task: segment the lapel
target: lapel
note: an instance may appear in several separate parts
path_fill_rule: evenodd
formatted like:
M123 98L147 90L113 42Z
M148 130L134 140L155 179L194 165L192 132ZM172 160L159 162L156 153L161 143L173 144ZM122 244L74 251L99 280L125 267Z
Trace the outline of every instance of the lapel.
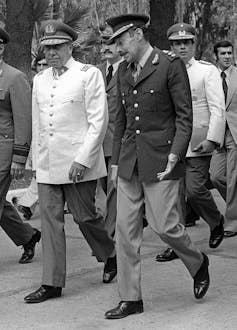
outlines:
M124 78L127 82L129 84L133 86L135 85L134 79L132 75L131 66L132 65L127 64L127 71L126 69Z
M136 85L140 83L141 81L145 79L150 75L156 70L156 66L159 62L159 53L158 49L154 48L151 54L145 64L141 71L135 84Z
M108 91L116 85L117 77L117 70L114 75L112 77L109 83L106 87L106 93Z
M232 67L232 69L230 73L230 82L228 88L227 98L226 103L226 110L228 110L228 107L234 94L236 90L237 73L237 69L234 67Z
M0 64L0 90L3 91L1 90L6 89L6 87L4 81L4 75L5 67L5 63L2 61Z
M106 82L106 62L105 62L99 67L102 73L104 80L105 84Z

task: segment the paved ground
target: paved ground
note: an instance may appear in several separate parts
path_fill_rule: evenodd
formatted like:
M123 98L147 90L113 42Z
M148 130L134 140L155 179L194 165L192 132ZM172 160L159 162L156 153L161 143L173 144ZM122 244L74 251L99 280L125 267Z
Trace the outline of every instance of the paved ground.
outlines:
M66 218L67 250L67 284L62 297L39 304L28 305L23 302L24 296L40 286L42 265L41 243L37 246L35 259L31 264L25 265L18 264L18 259L23 251L15 247L3 231L0 231L1 268L0 296L1 330L36 330L40 329L53 330L103 330L107 329L112 330L155 330L159 329L166 330L237 330L237 315L236 311L237 301L237 238L225 239L221 247L216 250L212 250L208 248L209 233L206 224L201 220L195 228L188 229L191 236L198 246L209 255L210 263L211 287L204 301L195 301L192 289L193 282L180 260L162 264L155 262L154 258L157 252L163 250L164 244L147 228L144 233L144 243L142 249L143 260L142 267L142 283L145 312L142 314L112 321L104 319L104 312L116 305L118 301L116 281L106 285L101 282L103 265L98 263L91 255L90 251L81 234L72 220L71 216L67 214ZM35 228L41 228L38 212L30 222ZM224 205L220 198L215 194L219 206L224 211Z

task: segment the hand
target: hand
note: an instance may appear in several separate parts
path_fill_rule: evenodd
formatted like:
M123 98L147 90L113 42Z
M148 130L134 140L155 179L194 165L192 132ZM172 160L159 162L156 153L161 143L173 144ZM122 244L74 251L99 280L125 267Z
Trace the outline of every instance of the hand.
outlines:
M111 178L110 178L113 185L115 189L117 188L117 184L118 172L118 166L116 165L112 165L111 168Z
M196 146L193 151L195 152L206 153L212 153L214 151L215 147L215 143L211 141L207 140L205 140L203 141Z
M165 171L158 173L157 174L157 179L160 181L164 180L171 172L176 164L178 160L178 157L174 154L170 153L168 157L168 161Z
M85 172L86 168L85 166L80 164L80 163L74 161L71 166L70 170L69 171L69 180L72 180L74 184L75 183L76 183L83 179Z
M12 179L18 180L19 179L23 177L24 176L25 168L25 164L16 162L12 162L11 167L11 173L10 171Z

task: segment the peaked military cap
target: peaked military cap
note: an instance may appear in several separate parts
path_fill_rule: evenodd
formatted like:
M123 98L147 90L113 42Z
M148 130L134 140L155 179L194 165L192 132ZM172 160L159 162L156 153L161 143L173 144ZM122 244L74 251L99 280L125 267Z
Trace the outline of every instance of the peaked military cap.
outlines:
M185 23L179 23L172 25L167 31L167 38L170 40L177 40L194 39L195 37L195 30L193 26L189 24Z
M113 34L111 38L110 37L110 42L128 30L133 27L141 27L147 25L147 24L149 20L149 16L145 15L137 14L124 14L126 15L121 15L113 17L110 18L106 20L107 24L111 26L113 30Z
M10 38L9 34L2 28L0 26L0 43L1 43L5 44L9 42Z
M101 34L101 43L107 44L109 45L113 43L114 41L115 40L111 39L112 37L112 33L110 34Z
M70 41L74 41L77 39L78 35L76 31L74 30L69 26L64 23L60 22L56 20L49 20L45 22L44 23L41 29L42 29L43 35L40 41L41 45L52 45L65 43Z

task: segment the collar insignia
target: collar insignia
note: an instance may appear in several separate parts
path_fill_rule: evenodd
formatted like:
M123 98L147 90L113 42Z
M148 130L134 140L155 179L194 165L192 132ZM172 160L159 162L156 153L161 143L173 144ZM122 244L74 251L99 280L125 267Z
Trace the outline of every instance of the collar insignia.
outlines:
M152 61L152 64L157 65L159 62L159 55L157 54L156 53Z

